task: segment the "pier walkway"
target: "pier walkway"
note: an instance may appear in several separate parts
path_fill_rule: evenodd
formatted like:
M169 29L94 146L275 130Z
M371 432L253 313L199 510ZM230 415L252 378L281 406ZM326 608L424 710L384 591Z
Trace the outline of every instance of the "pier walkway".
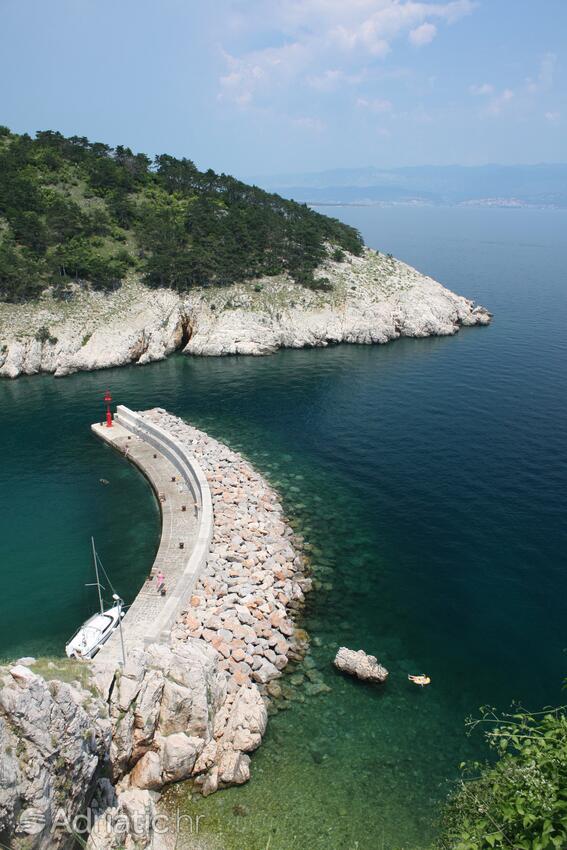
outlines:
M163 430L123 406L119 406L111 429L102 423L92 425L93 432L139 468L148 479L159 501L162 524L160 545L148 577L123 619L122 631L126 652L156 642L168 642L171 628L183 606L187 603L191 590L207 559L212 533L212 503L209 488L204 474L189 451ZM117 630L95 658L95 667L114 671L123 658L119 630ZM156 575L161 571L165 578L166 595L162 597L157 591Z

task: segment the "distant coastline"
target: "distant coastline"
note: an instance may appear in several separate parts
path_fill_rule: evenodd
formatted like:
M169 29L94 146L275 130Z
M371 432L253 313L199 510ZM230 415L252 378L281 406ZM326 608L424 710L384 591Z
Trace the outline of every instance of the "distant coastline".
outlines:
M405 207L472 208L525 209L534 210L567 210L567 205L535 203L529 203L513 198L496 198L474 199L452 203L446 202L435 202L417 198L397 201L391 200L328 201L316 201L307 199L302 201L312 207L378 207L382 208Z
M289 198L317 207L374 205L385 206L469 206L544 209L567 209L567 163L529 165L435 166L420 166L386 169L373 167L355 168L341 168L318 172L268 175L251 179L263 188Z

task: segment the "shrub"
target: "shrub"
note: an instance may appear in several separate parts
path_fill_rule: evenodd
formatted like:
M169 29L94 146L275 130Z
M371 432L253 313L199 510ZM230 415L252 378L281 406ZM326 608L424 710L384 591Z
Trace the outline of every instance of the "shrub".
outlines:
M442 835L438 846L444 850L554 850L567 847L567 715L562 707L532 714L521 710L498 718L492 709L484 710L480 723L490 725L486 736L497 757L496 763L481 765L477 763L463 767L464 775L448 804L442 821Z
M54 346L58 341L57 337L52 336L49 330L46 326L41 326L38 330L35 335L35 339L43 344L44 343L48 342Z
M301 283L308 288L314 291L320 291L327 292L332 291L333 287L332 283L329 279L325 277L317 278L310 276L310 278L303 279Z

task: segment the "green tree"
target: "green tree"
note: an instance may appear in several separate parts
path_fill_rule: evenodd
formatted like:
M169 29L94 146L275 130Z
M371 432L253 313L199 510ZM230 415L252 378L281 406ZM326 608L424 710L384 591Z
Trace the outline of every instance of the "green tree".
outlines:
M43 268L39 261L32 256L24 249L18 248L13 240L7 234L0 239L0 298L12 302L26 301L37 297L45 286L42 280Z
M191 160L162 154L151 163L147 156L120 145L115 148L78 136L66 137L54 130L38 131L35 137L13 134L6 128L0 128L0 232L4 232L2 297L32 297L50 282L55 282L58 292L67 293L65 282L71 278L103 287L116 287L136 257L148 284L184 290L197 285L226 285L236 281L286 272L305 286L321 286L315 282L314 271L327 256L361 252L363 243L357 231L312 209L210 169L202 173ZM9 270L6 257L14 258L14 271ZM30 277L26 285L22 279L27 269Z

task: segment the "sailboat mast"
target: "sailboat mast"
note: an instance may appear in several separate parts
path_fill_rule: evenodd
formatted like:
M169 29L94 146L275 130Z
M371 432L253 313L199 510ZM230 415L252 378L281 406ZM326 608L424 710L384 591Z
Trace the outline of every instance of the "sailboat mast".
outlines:
M100 610L101 614L104 613L103 602L102 598L98 567L98 562L97 555L95 547L94 537L91 537L94 565L96 577L96 582L99 599L100 606Z

